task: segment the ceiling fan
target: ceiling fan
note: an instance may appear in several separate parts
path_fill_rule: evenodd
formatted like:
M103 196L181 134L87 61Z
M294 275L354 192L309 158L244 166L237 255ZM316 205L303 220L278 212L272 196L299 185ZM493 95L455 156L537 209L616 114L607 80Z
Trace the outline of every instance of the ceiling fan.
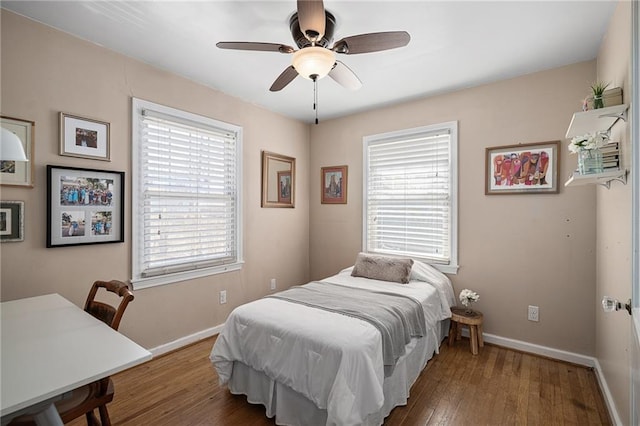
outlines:
M315 82L327 75L347 89L355 90L361 87L362 83L352 70L336 58L336 54L344 54L348 55L375 52L402 47L408 44L411 36L405 31L400 31L369 33L346 37L341 39L329 47L333 40L333 35L336 21L334 16L329 12L324 10L323 0L297 0L297 12L292 15L289 24L292 35L299 50L285 44L257 42L217 42L216 47L224 49L279 52L285 54L293 54L292 64L281 73L270 87L270 91L280 91L299 75Z

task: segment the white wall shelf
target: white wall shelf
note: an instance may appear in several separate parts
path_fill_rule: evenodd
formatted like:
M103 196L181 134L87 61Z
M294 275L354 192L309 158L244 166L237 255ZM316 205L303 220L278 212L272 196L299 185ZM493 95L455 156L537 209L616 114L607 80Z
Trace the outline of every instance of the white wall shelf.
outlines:
M626 185L627 179L627 169L622 170L606 171L607 172L582 175L575 171L572 176L564 183L564 187L592 184L598 184L604 186L609 190L611 181L619 181Z
M591 132L608 130L620 119L626 122L628 106L623 104L597 109L574 113L570 124L565 136L568 139L586 134Z

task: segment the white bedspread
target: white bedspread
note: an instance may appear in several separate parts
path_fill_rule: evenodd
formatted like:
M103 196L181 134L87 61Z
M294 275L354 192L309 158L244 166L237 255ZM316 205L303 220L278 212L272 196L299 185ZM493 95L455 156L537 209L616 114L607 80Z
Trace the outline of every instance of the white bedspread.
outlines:
M272 298L265 298L238 307L230 315L212 350L210 358L218 373L221 385L227 383L232 375L234 361L239 361L302 394L320 408L327 410L327 424L358 425L370 414L379 411L384 401L383 389L384 375L381 337L377 329L368 323L354 318ZM419 281L412 281L408 284L399 284L362 278L351 277L348 270L322 281L378 291L391 291L410 296L420 301L424 309L427 329L437 340L439 333L438 325L443 312L450 311L450 306L442 306L442 291L430 284Z

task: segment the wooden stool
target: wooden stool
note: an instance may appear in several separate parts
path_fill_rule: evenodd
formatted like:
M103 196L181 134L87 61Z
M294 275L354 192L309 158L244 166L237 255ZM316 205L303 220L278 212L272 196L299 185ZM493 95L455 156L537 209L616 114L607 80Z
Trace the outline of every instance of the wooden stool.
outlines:
M473 355L478 355L478 348L484 346L482 331L483 317L483 313L476 311L467 312L466 308L454 307L451 310L452 314L449 333L449 347L453 344L455 340L460 340L462 327L463 325L467 325L469 329L471 351Z

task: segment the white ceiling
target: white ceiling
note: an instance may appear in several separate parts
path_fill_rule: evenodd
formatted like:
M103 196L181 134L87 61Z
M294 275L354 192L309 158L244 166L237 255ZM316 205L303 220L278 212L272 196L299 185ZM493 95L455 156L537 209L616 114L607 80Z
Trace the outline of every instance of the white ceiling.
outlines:
M325 8L337 18L334 40L361 33L404 30L412 36L408 46L394 50L357 55L339 55L339 59L354 71L364 84L359 91L349 91L328 77L319 81L318 90L320 121L382 106L526 74L595 58L615 5L616 1L346 1L324 0ZM3 1L2 7L139 60L183 76L267 109L307 122L313 122L313 82L298 77L280 92L269 92L269 88L278 75L290 65L291 55L268 52L222 50L215 47L217 41L248 41L281 43L295 47L288 26L288 20L295 11L296 1Z

